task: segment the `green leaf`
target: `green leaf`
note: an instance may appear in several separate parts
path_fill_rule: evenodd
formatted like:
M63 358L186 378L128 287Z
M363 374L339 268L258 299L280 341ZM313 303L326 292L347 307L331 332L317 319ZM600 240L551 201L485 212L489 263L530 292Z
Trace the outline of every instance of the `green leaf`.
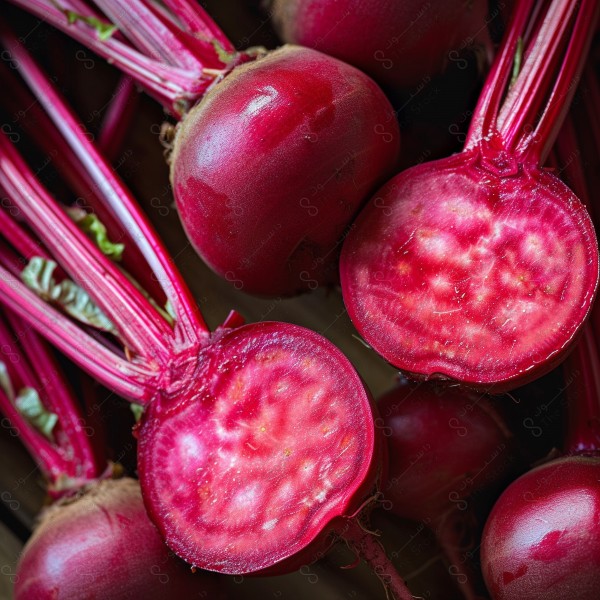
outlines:
M229 64L232 60L235 57L236 53L231 53L226 51L222 45L216 40L211 40L211 42L219 60L225 64Z
M95 17L82 15L74 11L65 9L63 12L67 18L69 24L73 24L78 21L82 21L94 29L97 33L100 40L105 41L111 37L117 30L117 26L111 23L104 22Z
M115 261L121 261L125 245L122 243L114 243L109 240L107 230L105 226L101 221L96 214L88 213L82 209L77 207L67 209L68 214L78 226L96 245L104 255Z
M58 420L58 415L47 410L42 403L38 393L35 389L28 387L24 387L19 393L14 402L16 408L26 419L33 426L49 440L53 442L53 430Z
M514 85L519 75L521 70L523 54L524 49L523 38L519 37L513 63L513 68L511 77L510 86Z
M14 401L15 395L14 389L5 363L0 360L0 387L4 392L9 399L9 400Z
M40 257L33 257L21 273L21 278L25 285L41 298L62 308L67 314L85 324L110 333L119 337L118 331L113 324L101 309L92 299L87 292L70 279L64 279L58 284L54 278L54 272L57 266L56 262Z
M130 409L134 415L135 421L137 424L139 422L141 418L144 411L144 407L142 405L135 403L130 403Z

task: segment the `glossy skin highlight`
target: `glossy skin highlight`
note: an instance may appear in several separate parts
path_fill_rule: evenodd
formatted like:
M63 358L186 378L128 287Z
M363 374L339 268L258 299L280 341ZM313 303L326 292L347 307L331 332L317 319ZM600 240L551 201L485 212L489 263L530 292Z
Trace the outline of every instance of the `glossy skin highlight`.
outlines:
M274 567L282 573L315 559L315 550L324 547L337 519L354 514L375 482L379 464L372 411L368 396L357 374L339 351L317 334L296 326L264 322L230 331L202 352L193 395L173 403L159 398L151 404L141 424L138 465L146 507L170 547L189 564L224 573L251 573Z
M388 182L367 205L345 243L341 259L341 279L344 299L350 315L361 334L387 361L417 379L455 379L477 388L494 384L494 391L511 389L544 374L564 358L590 308L598 281L598 251L593 226L583 205L559 179L544 170L524 164L515 173L499 174L483 166L476 150L406 170Z
M579 456L558 459L538 467L519 478L507 488L497 502L487 522L482 541L482 562L486 584L494 600L563 600L570 597L579 600L597 600L600 587L600 458Z
M171 180L177 205L186 234L201 257L214 271L246 292L267 295L288 295L338 281L337 262L344 232L362 204L392 171L398 158L399 144L398 126L390 104L373 81L353 67L309 49L287 45L250 64L240 66L207 93L178 126L171 163Z

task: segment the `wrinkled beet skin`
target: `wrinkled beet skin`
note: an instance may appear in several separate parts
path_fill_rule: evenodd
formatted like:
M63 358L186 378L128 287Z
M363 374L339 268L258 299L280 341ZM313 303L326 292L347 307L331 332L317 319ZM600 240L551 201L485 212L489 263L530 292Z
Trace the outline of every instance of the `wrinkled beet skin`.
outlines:
M566 457L544 464L522 476L508 487L494 506L484 530L482 548L482 562L486 583L494 600L598 600L600 587L600 457Z
M139 425L138 468L147 512L170 548L190 564L200 568L230 574L284 574L320 558L333 541L331 534L343 527L345 518L353 516L378 482L382 461L382 445L376 432L370 395L347 359L331 343L311 331L288 323L262 322L222 332L199 356L195 388L153 400ZM240 508L236 498L239 491L251 487L256 498ZM302 475L305 460L316 465L310 478ZM315 491L325 479L331 483L319 500ZM267 528L265 519L277 521Z
M25 547L18 564L15 585L15 600L141 600L165 600L171 598L222 598L214 575L206 573L191 573L189 567L171 554L145 513L138 482L130 479L103 481L80 498L53 505L43 514L42 521Z
M344 243L340 263L342 292L350 318L366 341L389 362L414 379L450 379L496 393L517 387L545 374L562 361L573 346L591 306L598 282L598 247L594 229L585 207L557 177L532 165L509 162L491 166L476 147L458 155L413 167L394 177L378 191L363 210ZM507 170L505 174L494 173L495 168Z
M284 41L310 47L355 65L383 85L390 87L404 87L417 85L426 77L440 73L449 60L460 60L460 52L469 47L486 31L487 2L480 0L411 0L407 1L369 0L274 0L272 8L275 25Z
M171 164L171 180L178 210L186 233L198 253L213 270L246 292L268 295L288 295L338 281L337 261L344 231L368 196L391 174L399 156L399 132L393 110L383 93L370 78L348 65L309 49L286 46L255 62L237 68L210 91L200 103L191 110L178 127Z
M507 474L511 468L510 453L511 448L510 433L487 399L459 388L440 388L425 384L417 386L404 386L393 390L378 400L378 407L385 425L389 450L389 481L383 488L386 499L392 502L391 511L401 517L428 522L433 526L450 508L455 508L473 493L495 483Z

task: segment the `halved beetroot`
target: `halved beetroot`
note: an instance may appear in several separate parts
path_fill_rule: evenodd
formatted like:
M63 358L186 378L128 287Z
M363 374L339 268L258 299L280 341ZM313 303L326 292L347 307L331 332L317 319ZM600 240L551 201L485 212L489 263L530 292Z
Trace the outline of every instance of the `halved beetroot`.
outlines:
M583 205L560 180L543 170L523 164L517 177L497 175L480 163L478 152L465 152L450 158L418 166L398 175L382 188L362 214L347 239L342 255L341 276L345 301L351 317L361 334L389 362L418 378L448 378L483 387L496 384L495 389L515 387L550 370L568 351L591 305L598 276L598 251L593 226Z
M512 20L474 112L464 150L458 155L410 168L389 181L368 204L344 243L341 259L341 284L349 314L366 341L390 362L415 378L454 379L479 388L509 389L548 372L569 351L589 311L598 283L598 246L590 218L575 194L543 166L561 125L590 44L600 7L594 0L554 0L545 4L526 0L516 5ZM515 55L525 57L517 77L511 80Z
M378 466L372 408L360 379L340 351L314 332L292 325L265 322L229 331L200 355L194 393L181 393L184 403L164 397L150 406L140 429L139 472L147 508L168 544L180 556L193 565L225 573L250 573L270 567L294 555L294 565L299 564L327 539L337 517L350 516L364 500L366 492L374 485Z

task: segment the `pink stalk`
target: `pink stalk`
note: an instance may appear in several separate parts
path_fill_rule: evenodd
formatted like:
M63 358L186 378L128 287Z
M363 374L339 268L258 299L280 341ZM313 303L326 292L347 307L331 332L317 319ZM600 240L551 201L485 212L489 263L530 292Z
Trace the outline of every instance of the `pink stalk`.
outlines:
M193 0L165 0L164 4L170 8L189 32L208 39L215 39L223 48L227 52L231 53L235 52L235 48L219 27L215 23L201 5Z
M17 0L13 2L63 31L111 62L133 78L161 103L178 115L201 96L215 79L223 73L223 66L212 46L206 47L199 57L193 58L187 45L181 42L183 36L175 36L171 28L148 7L150 3L137 0L127 3L126 11L121 11L116 3L104 3L104 9L112 8L113 14L119 18L119 23L137 42L148 50L159 50L159 55L165 52L176 64L170 64L151 57L112 37L101 41L92 27L80 20L70 24L63 10L71 10L84 16L97 14L89 4L67 0L61 0L60 8L50 0ZM135 27L129 28L127 14L149 17L148 26L143 20L134 20ZM203 17L199 11L194 21L199 22ZM155 46L152 42L152 38L164 41ZM194 39L199 40L190 36L187 44L192 44ZM177 5L182 7L187 6L182 2ZM147 28L139 31L138 26Z
M134 81L129 76L123 76L120 81L111 101L108 109L104 117L99 135L97 141L97 147L107 159L114 161L120 150L127 132L128 126L134 114L138 104L137 100L138 94Z
M4 81L11 88L11 93L4 101L16 120L47 155L52 156L52 161L64 179L88 210L97 213L109 232L113 241L124 243L128 249L121 262L129 270L137 267L145 262L144 256L131 234L122 226L114 213L104 204L99 196L98 178L91 177L87 170L81 169L81 162L74 151L57 129L41 106L30 95L8 67L4 63L0 63L0 72ZM105 152L105 156L115 155L119 149L132 111L136 104L133 94L137 94L130 79L124 76L118 88L100 132L97 147ZM158 301L165 302L164 292L156 278L152 276L150 269L139 269L139 282ZM19 250L22 255L28 258L32 256L46 256L48 252L40 250L36 255L35 246L39 246L39 242L34 241L30 251ZM6 231L18 236L18 230L13 230L7 224ZM140 232L135 227L132 232L133 236ZM0 215L0 219L7 219L9 215ZM18 211L15 206L9 210Z
M46 410L57 415L57 424L54 429L52 441L36 429L15 406L4 390L0 388L0 409L9 420L49 481L51 491L57 494L67 492L87 481L97 479L105 468L95 453L83 426L83 420L71 391L58 373L58 367L40 338L23 321L8 313L6 317L0 316L0 359L6 366L10 382L16 394L26 386L37 391Z
M57 92L13 36L4 31L0 38L19 65L19 70L28 83L38 99L79 160L85 171L96 186L97 194L101 196L104 203L134 239L161 284L176 314L176 333L184 340L189 340L191 335L200 330L206 331L206 327L198 311L191 308L191 297L180 276L175 270L162 243L152 234L148 220L113 171L100 156L93 144L88 139L74 115L59 98ZM160 320L153 319L154 323L159 324ZM131 291L133 296L140 293ZM110 271L115 272L114 267L110 267ZM126 282L126 287L131 288L130 284ZM165 329L161 326L163 334Z

